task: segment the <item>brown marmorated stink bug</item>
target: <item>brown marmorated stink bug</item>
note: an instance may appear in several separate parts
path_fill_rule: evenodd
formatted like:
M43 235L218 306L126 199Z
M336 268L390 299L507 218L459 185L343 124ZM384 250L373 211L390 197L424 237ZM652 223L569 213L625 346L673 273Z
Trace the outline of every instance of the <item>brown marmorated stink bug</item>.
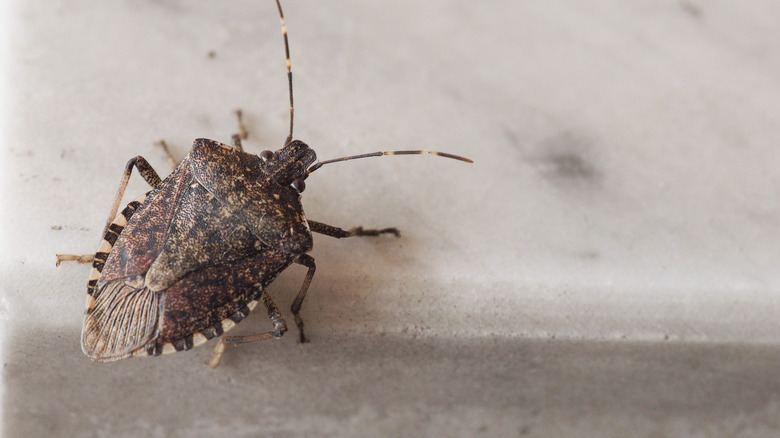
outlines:
M276 0L281 20L287 66L290 106L290 131L283 147L275 152L263 151L259 156L243 152L240 140L247 135L238 110L239 134L233 136L233 147L208 139L195 139L192 150L166 179L162 180L144 158L138 156L127 162L99 247L94 255L57 254L57 261L92 262L81 342L83 352L97 362L108 362L135 356L154 356L190 349L216 337L220 337L208 366L217 367L227 344L237 344L281 337L288 330L285 320L265 289L281 272L295 262L308 268L304 281L291 307L301 342L306 342L300 310L315 271L315 259L307 254L313 247L312 231L336 238L400 233L394 228L369 230L358 227L347 230L306 219L300 201L305 179L313 172L328 163L383 155L430 154L471 162L465 158L440 152L419 150L376 152L317 162L316 153L303 142L292 139L294 113L291 69L286 27L280 1ZM273 330L253 335L224 335L249 314L258 302L262 302L273 324ZM125 209L116 214L134 166L153 189L129 203Z

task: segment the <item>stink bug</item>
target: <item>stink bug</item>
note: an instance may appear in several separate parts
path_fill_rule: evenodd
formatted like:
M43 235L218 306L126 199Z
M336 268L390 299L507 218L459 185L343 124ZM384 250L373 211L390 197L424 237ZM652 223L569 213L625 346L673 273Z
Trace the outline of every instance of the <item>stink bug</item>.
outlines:
M313 246L312 231L336 238L400 233L394 228L369 230L358 227L348 230L305 219L300 199L307 177L325 164L380 155L430 154L471 162L466 158L444 153L423 150L378 152L318 161L315 152L303 142L293 139L293 105L292 76L286 27L280 1L276 0L282 26L287 67L290 104L290 132L282 148L274 152L265 150L259 156L242 151L241 140L247 136L238 110L239 133L233 137L234 147L213 140L196 139L189 153L166 179L162 180L144 158L137 156L127 163L99 246L94 256L57 255L57 263L67 260L92 263L81 342L84 353L97 362L108 362L135 356L157 355L190 349L216 337L220 337L209 365L216 368L227 345L281 337L288 328L279 310L264 288L293 262L309 268L291 309L302 342L306 342L300 310L315 271L315 259L307 254ZM255 335L237 336L225 334L250 313L258 302L262 302L273 324L273 330ZM123 211L117 212L133 167L151 185L152 190L129 203Z

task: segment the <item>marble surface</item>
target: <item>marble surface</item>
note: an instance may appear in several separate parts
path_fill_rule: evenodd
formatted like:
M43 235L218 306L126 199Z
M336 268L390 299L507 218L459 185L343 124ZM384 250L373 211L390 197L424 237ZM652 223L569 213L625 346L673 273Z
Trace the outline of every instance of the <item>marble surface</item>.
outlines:
M219 370L206 369L209 346L185 354L104 365L89 363L77 346L88 266L54 266L54 252L94 252L125 162L142 154L163 175L170 168L153 142L164 137L177 157L185 156L194 137L228 141L235 128L232 110L243 107L250 133L245 149L256 152L280 147L287 133L287 91L281 35L273 2L240 1L75 2L11 2L5 4L2 116L2 286L0 320L3 365L3 431L13 436L209 436L229 430L236 436L384 435L389 436L529 436L722 435L764 436L778 431L780 380L772 371L780 350L780 174L775 170L780 158L780 29L775 24L780 5L770 1L517 2L513 1L285 2L295 83L296 137L309 143L322 159L386 149L434 148L474 158L473 166L433 157L386 157L331 165L313 174L302 197L307 217L337 226L400 227L402 238L336 240L317 235L313 252L318 269L303 311L311 344L298 345L293 337L229 350ZM288 307L306 271L294 266L269 289L281 307ZM266 329L268 321L259 313L240 324L243 334ZM131 198L147 189L135 176L128 189Z

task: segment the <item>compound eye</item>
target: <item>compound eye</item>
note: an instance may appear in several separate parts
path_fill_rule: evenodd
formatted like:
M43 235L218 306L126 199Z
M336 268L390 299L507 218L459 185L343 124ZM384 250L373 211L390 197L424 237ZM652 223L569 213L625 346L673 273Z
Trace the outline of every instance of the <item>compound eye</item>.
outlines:
M266 162L271 161L274 157L274 155L272 151L268 150L265 150L260 153L260 156L264 162Z
M302 193L305 189L305 183L303 179L301 178L295 178L291 184L291 185L298 193Z

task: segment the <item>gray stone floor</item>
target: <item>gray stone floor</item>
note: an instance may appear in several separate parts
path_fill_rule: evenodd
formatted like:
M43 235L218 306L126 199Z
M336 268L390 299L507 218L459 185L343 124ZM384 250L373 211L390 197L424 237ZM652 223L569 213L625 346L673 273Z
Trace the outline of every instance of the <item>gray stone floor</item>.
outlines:
M136 359L108 365L86 363L78 351L77 332L31 332L13 336L7 346L13 352L6 357L6 436L128 437L133 436L187 437L229 434L238 437L265 436L447 436L459 437L552 436L775 436L780 426L777 365L780 351L773 347L672 343L596 342L514 339L444 340L393 336L320 339L305 345L296 344L293 338L232 349L216 372L202 364L209 352L204 349L161 359Z

